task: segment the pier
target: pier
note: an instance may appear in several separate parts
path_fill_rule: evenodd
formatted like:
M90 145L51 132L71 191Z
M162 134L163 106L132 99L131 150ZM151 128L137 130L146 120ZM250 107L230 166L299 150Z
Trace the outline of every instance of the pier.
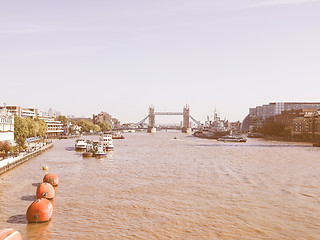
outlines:
M0 175L8 171L25 162L35 157L52 148L53 147L53 143L51 142L37 150L34 151L30 153L20 153L20 155L16 157L11 157L1 160L0 161Z

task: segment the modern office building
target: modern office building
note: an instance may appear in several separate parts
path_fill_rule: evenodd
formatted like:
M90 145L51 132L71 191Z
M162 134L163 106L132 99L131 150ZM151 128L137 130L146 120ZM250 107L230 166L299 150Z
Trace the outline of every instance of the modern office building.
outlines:
M6 110L16 116L24 118L26 117L37 118L38 116L38 109L32 108L23 108L20 106L0 106L0 110L3 109L8 109Z

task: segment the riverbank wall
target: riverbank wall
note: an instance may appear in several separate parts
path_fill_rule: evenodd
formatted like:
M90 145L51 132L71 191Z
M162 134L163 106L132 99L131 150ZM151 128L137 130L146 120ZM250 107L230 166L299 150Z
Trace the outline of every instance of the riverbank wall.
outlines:
M301 142L308 143L312 144L314 142L313 140L309 138L293 137L274 136L264 136L263 139L268 140L282 141L289 142Z
M0 175L8 171L25 162L35 157L52 148L53 147L53 143L48 143L48 144L42 147L41 148L30 153L20 153L20 155L16 157L12 157L2 160L0 160Z

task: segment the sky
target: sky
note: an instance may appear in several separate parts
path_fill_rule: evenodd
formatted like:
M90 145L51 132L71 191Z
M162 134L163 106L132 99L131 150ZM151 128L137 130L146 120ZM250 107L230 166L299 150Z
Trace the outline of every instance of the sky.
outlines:
M148 115L148 109L152 104L156 111L181 112L185 105L190 106L190 114L196 119L202 122L217 109L221 117L233 121L242 121L249 112L249 108L272 102L300 101L309 102L320 102L320 0L134 0L70 0L66 1L30 0L0 0L0 105L6 104L37 108L42 111L47 111L50 107L65 115L88 116L104 111L119 119L121 123L138 122ZM166 116L160 118L156 117L156 121L172 122L177 121L175 117Z

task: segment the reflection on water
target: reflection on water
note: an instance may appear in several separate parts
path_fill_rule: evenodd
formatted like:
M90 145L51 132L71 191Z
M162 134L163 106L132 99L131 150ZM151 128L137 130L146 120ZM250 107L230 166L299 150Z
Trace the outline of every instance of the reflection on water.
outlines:
M73 151L75 139L57 140L53 149L0 176L0 228L11 227L19 230L25 239L217 239L320 239L320 149L305 143L290 143L250 139L245 143L224 143L213 140L191 137L181 133L167 131L154 134L140 133L128 133L123 140L114 140L115 149L102 158L82 158L82 153ZM53 203L54 207L52 220L48 223L36 224L27 224L24 214L33 199L38 185L46 174L41 170L44 163L49 166L50 172L59 174L59 183Z
M35 239L44 240L53 239L55 238L51 238L51 232L52 231L48 230L53 220L52 219L47 222L41 223L28 223L26 226L26 230L28 239Z

